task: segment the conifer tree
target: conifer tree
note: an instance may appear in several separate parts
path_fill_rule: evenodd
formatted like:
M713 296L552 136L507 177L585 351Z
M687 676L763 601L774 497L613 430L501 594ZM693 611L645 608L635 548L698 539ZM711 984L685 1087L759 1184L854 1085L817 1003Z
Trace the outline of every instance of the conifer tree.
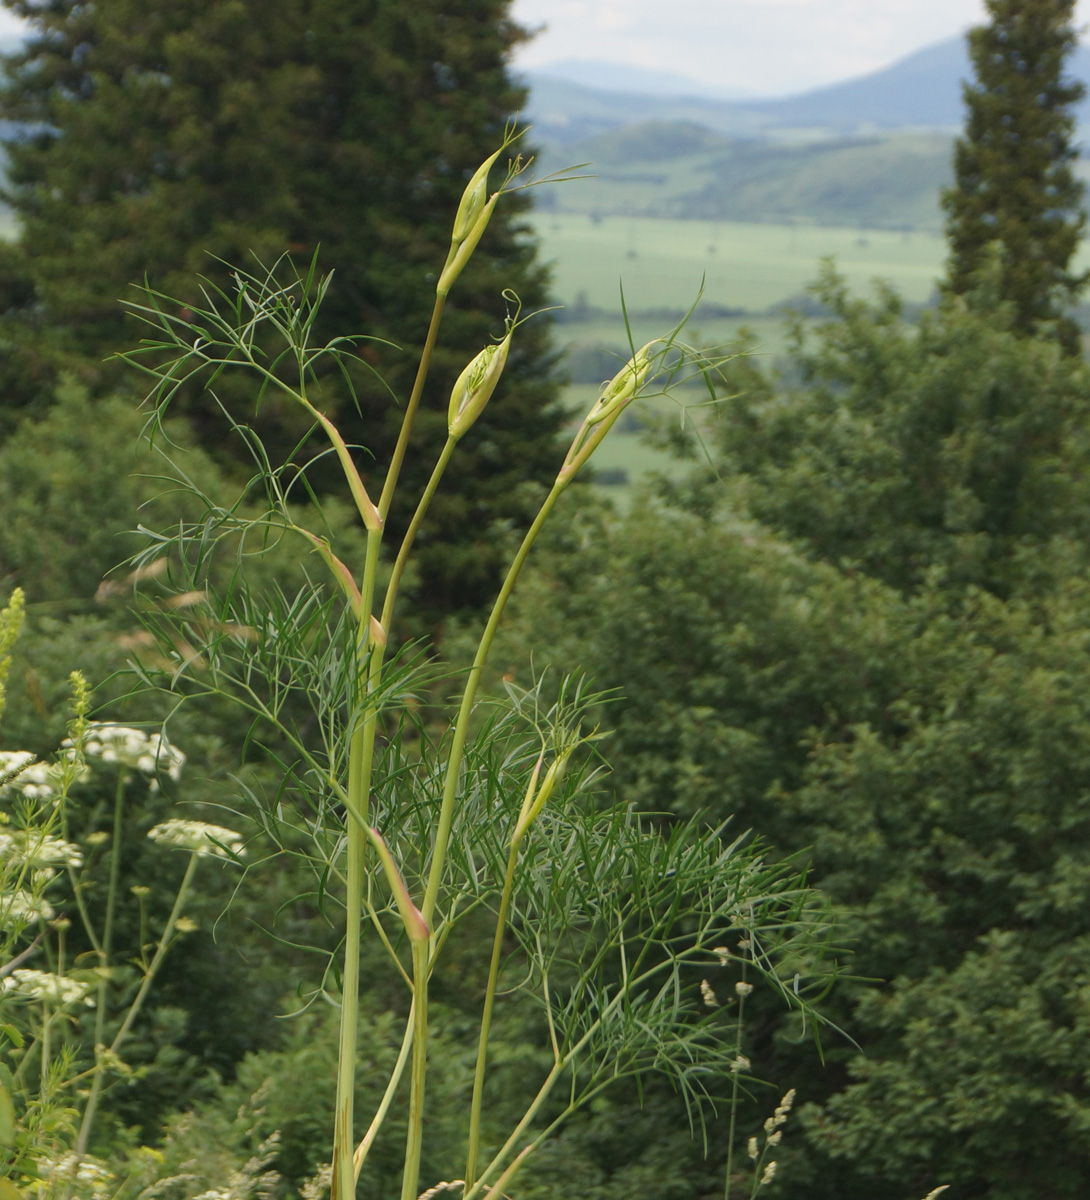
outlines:
M1070 352L1081 344L1075 325L1064 313L1088 278L1069 269L1085 223L1082 185L1071 168L1078 153L1072 143L1075 121L1070 108L1086 94L1082 84L1064 75L1064 63L1077 41L1072 22L1075 0L985 0L992 22L969 32L969 49L976 79L963 88L968 115L964 134L955 146L955 184L943 194L950 251L947 288L957 295L970 291L989 254L998 253L1000 265L998 299L1014 306L1014 332L1031 335L1053 321L1057 336Z
M103 361L142 336L117 302L142 280L172 296L194 295L198 273L223 282L226 262L253 269L255 255L269 264L286 250L304 270L317 249L320 269L336 271L315 337L369 334L357 378L358 417L347 389L328 378L323 399L349 440L367 449L360 462L384 471L401 419L385 388L404 400L434 298L435 278L449 248L450 218L470 174L501 141L505 125L525 98L506 73L507 55L523 34L508 18L509 0L478 0L455 7L438 0L193 0L4 1L5 7L30 21L35 32L24 52L11 59L0 114L22 130L8 141L8 198L21 220L22 238L0 254L0 308L6 353L0 420L10 428L19 405L47 400L60 373L74 374L100 395L125 383L124 369ZM497 402L464 455L456 493L433 505L422 587L436 610L474 604L490 590L494 568L481 511L517 526L531 515L526 485L555 472L553 437L561 422L549 373L548 323L539 319L520 328ZM444 435L448 389L467 361L504 328L503 288L513 288L528 311L543 304L546 277L518 219L527 201L505 196L472 262L452 292L416 434L423 445ZM276 455L300 435L292 415L264 401L257 425ZM223 397L240 418L253 420L252 397L234 393L225 379ZM195 400L188 413L199 433L217 426ZM322 462L310 476L320 489ZM393 532L406 517L393 511Z

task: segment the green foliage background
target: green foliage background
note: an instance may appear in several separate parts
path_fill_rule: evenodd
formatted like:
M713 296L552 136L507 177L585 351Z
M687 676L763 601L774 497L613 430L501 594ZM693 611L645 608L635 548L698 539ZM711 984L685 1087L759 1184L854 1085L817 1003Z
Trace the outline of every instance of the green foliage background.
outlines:
M814 290L823 318L791 328L784 357L769 370L744 357L726 366L722 401L693 435L663 423L655 436L683 465L639 494L627 517L585 504L569 508L517 599L495 672L522 683L577 668L609 692L608 797L669 820L694 814L761 832L781 855L799 854L835 905L853 976L826 1000L828 1015L854 1039L827 1032L824 1052L757 999L747 1036L757 1076L800 1090L801 1118L789 1125L776 1187L822 1200L915 1196L948 1182L954 1195L1009 1200L1082 1198L1090 1140L1090 564L1088 560L1090 378L1054 308L1027 310L1007 271L1014 241L978 246L963 279L956 236L951 285L939 306L914 321L888 288L865 302L828 269ZM138 447L139 416L101 354L131 342L114 300L145 269L167 287L188 288L206 253L320 253L341 272L328 324L417 343L451 198L519 98L501 66L516 33L492 0L454 15L375 2L365 14L382 36L364 46L363 8L187 4L151 12L113 0L94 9L58 2L45 15L63 37L30 53L41 70L18 76L4 103L21 117L56 124L13 151L12 190L27 232L0 262L8 353L0 468L0 592L26 587L33 616L11 678L2 743L47 753L63 734L66 672L78 663L98 685L104 714L147 721L166 714L134 709L119 676L133 647L132 588L109 570L136 546L130 529L182 516L158 455ZM317 1167L327 1131L332 1025L319 1009L287 1023L276 1018L311 969L295 935L317 919L306 905L285 908L272 941L255 917L299 889L287 869L237 896L214 941L209 928L229 897L213 886L138 1038L139 1079L112 1095L104 1148L157 1138L165 1162L180 1173L200 1162L209 1188L279 1130L271 1160L291 1187ZM526 512L556 431L545 333L530 335L496 416L434 526L424 614L469 609L484 592L503 533ZM711 1127L708 1158L653 1085L598 1104L547 1153L522 1195L689 1196L721 1192L725 1124ZM515 218L498 229L454 314L424 435L440 430L442 384L498 325L497 284L514 282L533 305L546 289ZM465 1098L465 1066L483 966L467 943L445 1005L432 1175L446 1171ZM237 762L248 731L226 708L174 719L193 766L177 798L209 814L238 801ZM243 475L206 433L209 415L194 398L176 430L187 471L211 493L237 496ZM540 1030L509 1028L497 1046L502 1098L537 1061ZM390 1058L396 997L376 987L365 1004L374 1063ZM301 552L286 545L251 563L259 582L288 586L309 569ZM380 452L390 431L371 415L381 393L361 374L360 438ZM361 555L360 533L334 504L326 513L343 557ZM441 626L446 661L461 661L473 616ZM740 1112L740 1130L756 1130L779 1093L757 1090ZM373 362L403 394L405 357L376 342ZM275 766L258 752L245 767L244 782L275 788ZM134 838L163 813L163 797L131 811ZM378 1155L372 1186L390 1190L397 1162ZM1069 282L1054 273L1034 294L1053 306ZM289 440L291 421L272 410L266 428ZM418 99L396 120L389 106L408 93Z

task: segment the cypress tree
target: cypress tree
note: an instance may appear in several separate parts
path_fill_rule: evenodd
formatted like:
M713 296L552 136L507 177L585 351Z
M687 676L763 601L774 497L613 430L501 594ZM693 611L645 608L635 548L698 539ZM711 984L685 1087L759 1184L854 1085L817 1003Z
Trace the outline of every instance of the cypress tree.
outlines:
M1027 336L1050 324L1068 351L1076 351L1081 341L1076 326L1063 312L1085 284L1087 275L1069 269L1085 223L1082 185L1071 169L1078 152L1072 144L1075 122L1070 108L1086 94L1083 84L1064 76L1064 63L1077 41L1072 22L1075 0L985 0L992 22L969 32L969 47L976 80L963 88L968 122L954 153L955 185L943 194L950 251L947 288L955 295L971 292L989 255L999 254L998 299L1014 306L1014 331Z
M10 60L0 113L22 131L8 140L9 198L21 221L21 240L0 253L0 309L8 362L3 403L9 428L22 404L46 401L60 372L73 373L100 395L118 387L128 369L102 361L142 336L117 302L140 280L183 300L196 292L198 273L224 283L227 261L253 270L254 255L269 263L286 251L303 267L317 249L320 268L336 270L316 338L362 333L378 340L360 343L368 366L356 374L356 401L330 377L322 401L376 473L385 469L400 420L399 401L407 396L459 198L470 174L496 146L525 97L506 72L507 55L523 34L508 18L509 0L474 0L453 7L442 0L181 0L4 1L6 7L31 21L35 36ZM455 475L457 492L433 506L421 591L435 612L476 604L491 590L495 568L482 513L516 527L531 516L533 484L555 473L554 437L562 420L551 381L548 324L540 319L521 327L498 395ZM416 435L423 446L443 438L450 385L467 361L503 327L502 288L514 288L528 310L543 303L547 280L519 218L527 201L507 196L451 297ZM296 416L264 402L257 426L275 454L296 444ZM206 445L216 448L223 420L208 398L190 397L188 413ZM239 418L252 419L252 404L226 382L223 397ZM392 533L408 518L394 510ZM322 487L321 461L311 479Z

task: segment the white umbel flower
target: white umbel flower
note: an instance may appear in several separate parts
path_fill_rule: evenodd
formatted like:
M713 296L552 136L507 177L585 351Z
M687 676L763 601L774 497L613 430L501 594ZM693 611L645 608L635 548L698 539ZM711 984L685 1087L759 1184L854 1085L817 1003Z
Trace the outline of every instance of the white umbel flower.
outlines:
M111 1186L114 1176L105 1165L86 1157L80 1159L74 1154L68 1154L56 1159L41 1158L36 1164L38 1173L43 1179L55 1179L68 1182L69 1186L74 1183L85 1196L89 1193L91 1200L107 1200L114 1190Z
M223 858L242 857L245 853L242 835L227 828L195 820L172 819L152 827L147 837L163 845L194 851L201 857L213 856Z
M54 908L42 897L37 897L21 888L9 893L0 894L0 928L9 929L30 925L40 921L50 921L54 916Z
M0 778L11 776L6 783L0 785L0 797L16 792L31 800L51 800L57 796L61 787L57 769L51 764L35 760L35 755L24 751L0 751Z
M12 832L0 832L0 860L22 864L36 868L60 866L78 867L82 865L83 857L80 848L62 839L33 830L21 830Z
M185 754L172 745L162 733L149 734L139 729L111 724L102 723L90 725L82 748L87 757L99 757L104 763L118 764L141 772L150 777L163 772L175 781L179 778L186 759Z
M0 982L0 991L11 993L29 998L65 1006L81 1002L93 1007L94 1001L89 995L92 985L68 977L32 969L17 969Z

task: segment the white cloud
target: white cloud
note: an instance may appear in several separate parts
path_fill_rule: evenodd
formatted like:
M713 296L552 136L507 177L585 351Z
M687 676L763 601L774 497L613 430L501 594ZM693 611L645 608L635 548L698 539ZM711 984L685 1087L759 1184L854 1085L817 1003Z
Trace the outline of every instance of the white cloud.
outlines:
M672 0L665 4L660 0L513 0L514 18L531 28L547 24L547 30L518 52L517 63L529 67L560 59L580 58L632 64L685 74L709 84L774 94L795 91L877 70L923 46L956 35L984 18L984 0ZM1079 16L1084 22L1090 14L1090 0L1079 0Z

